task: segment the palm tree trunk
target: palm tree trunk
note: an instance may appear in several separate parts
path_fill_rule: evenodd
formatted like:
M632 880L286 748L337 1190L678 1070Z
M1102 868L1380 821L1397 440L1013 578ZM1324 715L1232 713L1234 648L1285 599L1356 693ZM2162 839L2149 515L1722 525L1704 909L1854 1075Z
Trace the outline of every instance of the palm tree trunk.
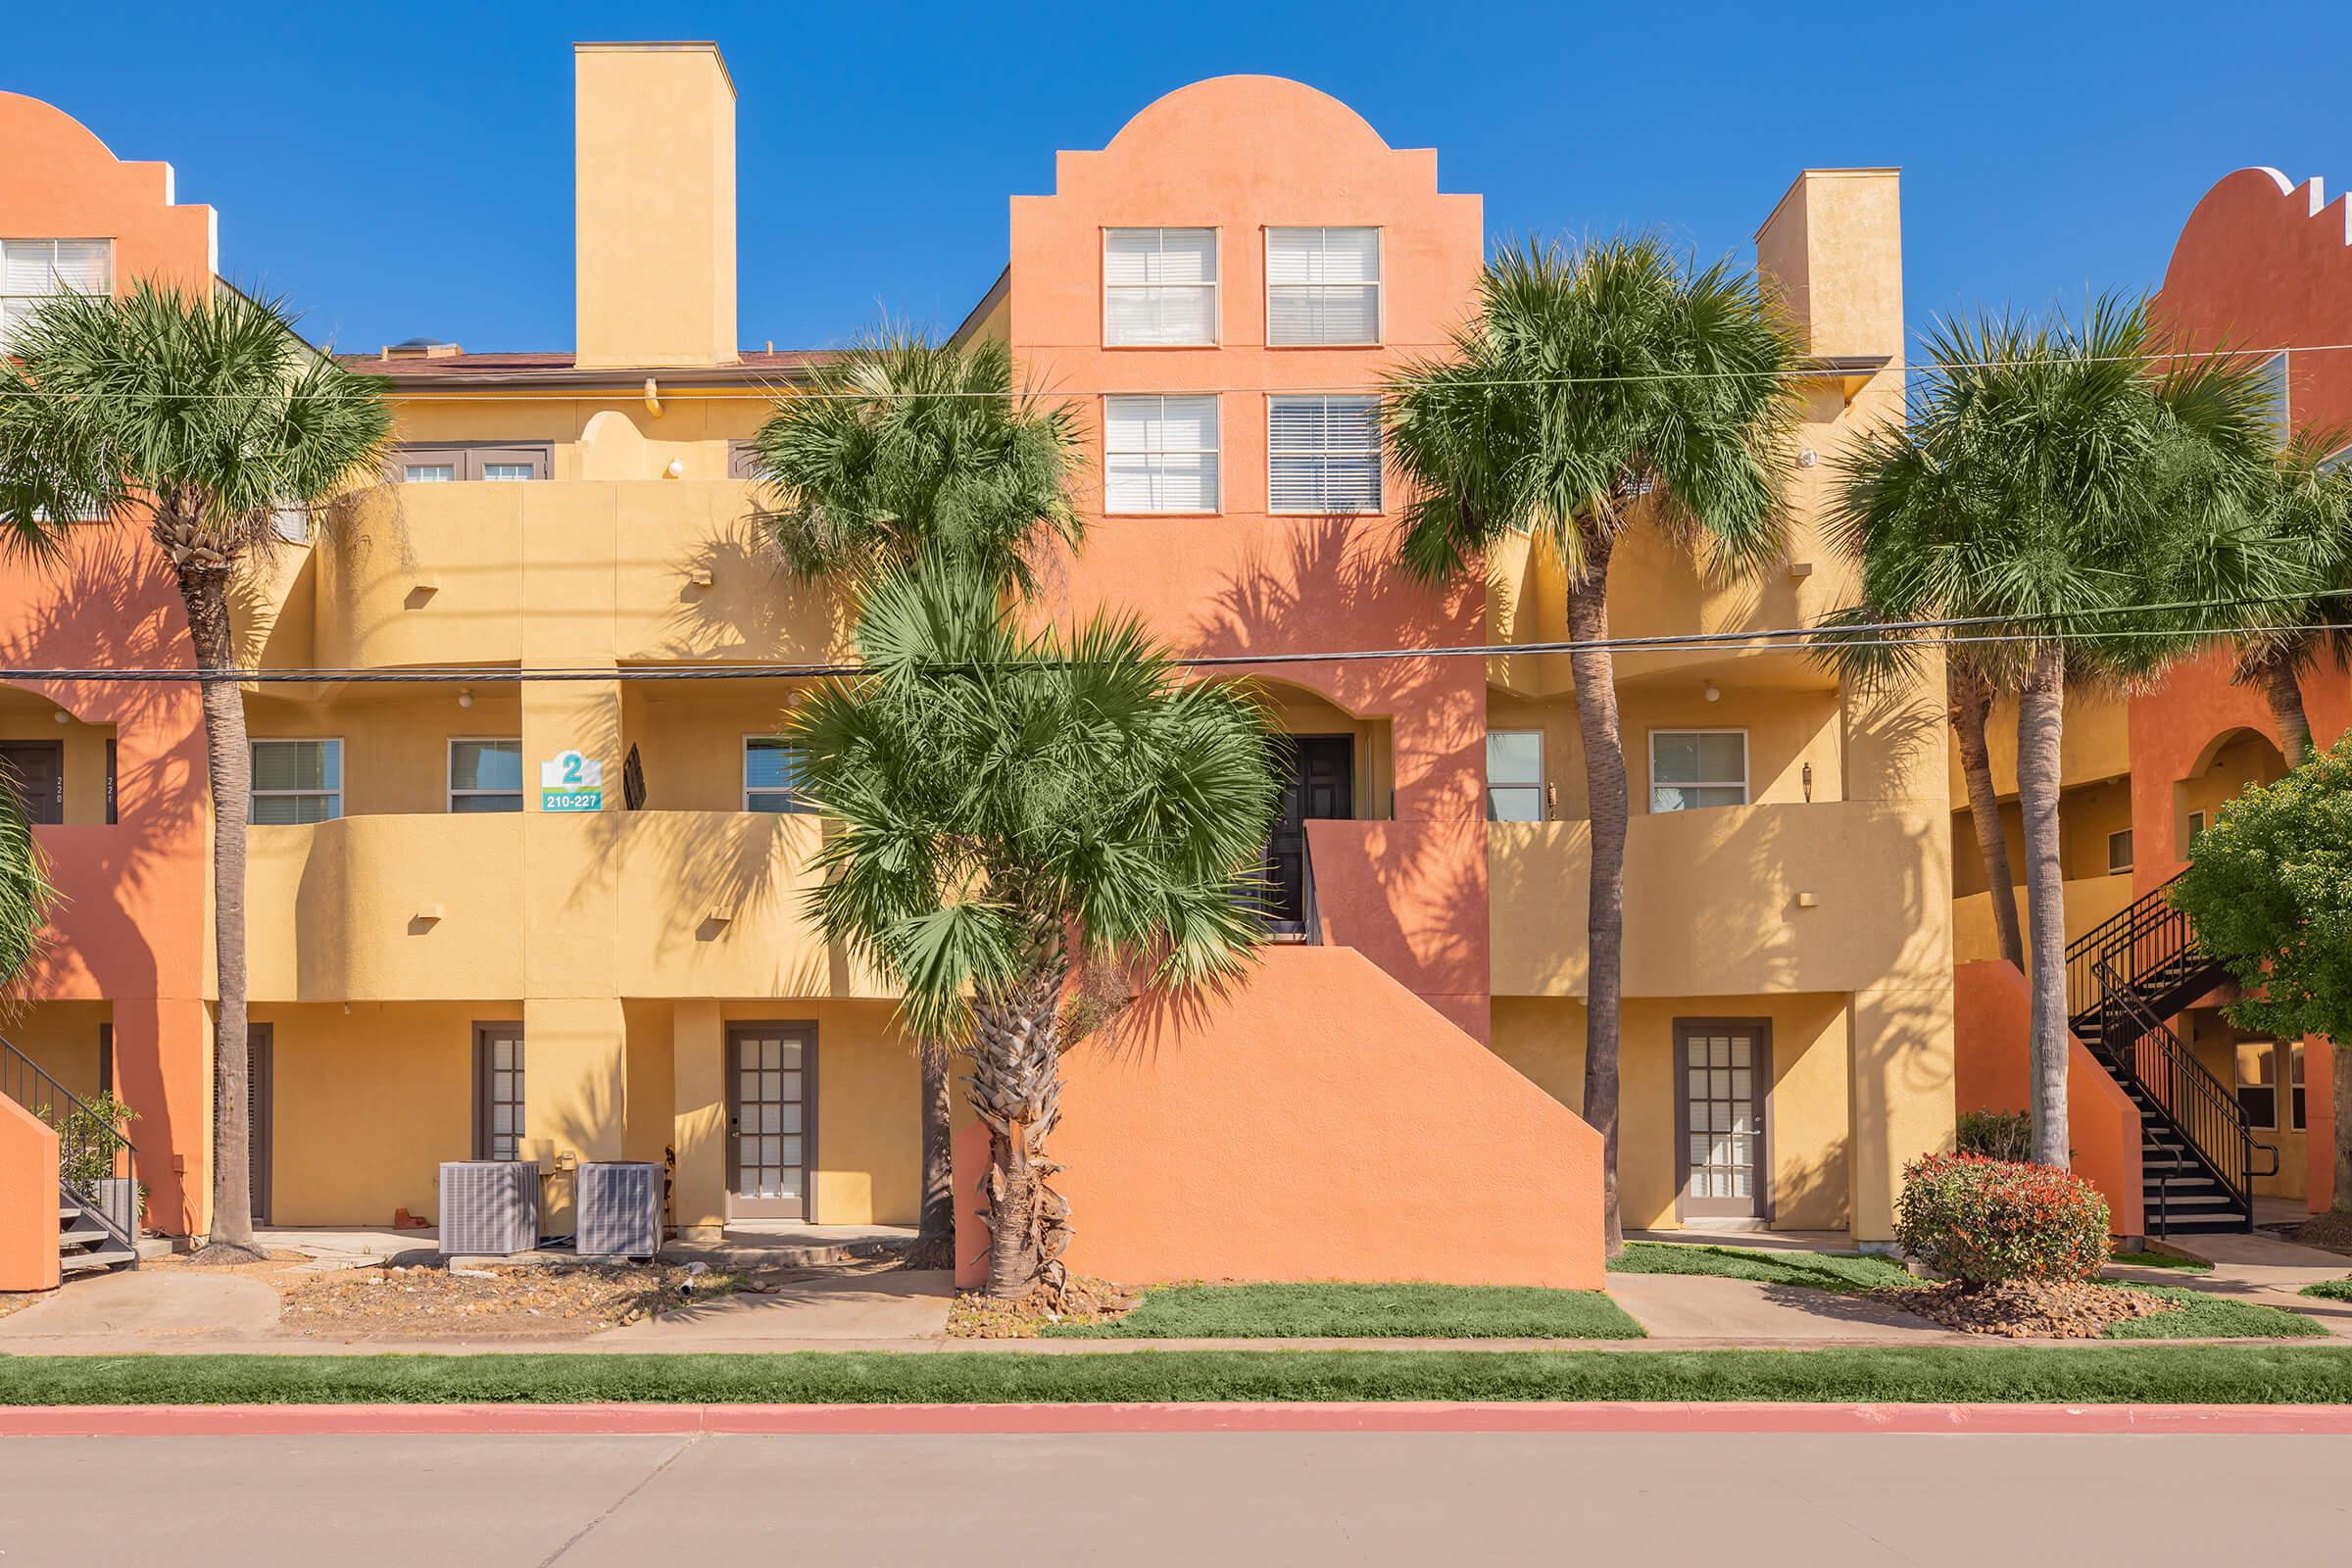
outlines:
M250 757L241 689L234 681L207 680L201 693L214 821L213 863L218 988L215 1042L217 1113L213 1212L203 1254L208 1261L230 1262L267 1255L254 1245L251 1207L245 897L250 798ZM233 668L234 651L226 595L227 567L175 563L199 672Z
M1042 1292L1056 1298L1064 1276L1059 1258L1070 1243L1069 1205L1048 1183L1062 1168L1046 1155L1046 1142L1058 1119L1059 1000L1068 966L1058 955L1028 979L1006 987L983 989L974 1002L975 1031L971 1096L974 1108L991 1133L992 1161L985 1191L988 1206L981 1215L991 1230L985 1295L1008 1302L1026 1301Z
M1602 1137L1603 1240L1607 1257L1623 1255L1624 1244L1618 1191L1624 859L1628 821L1627 774L1614 683L1613 657L1604 647L1572 647L1570 659L1587 772L1591 844L1588 920L1589 979L1583 1115ZM1584 571L1570 582L1565 610L1572 644L1590 645L1607 638L1606 576L1613 541L1596 530L1586 531Z
M2313 756L2312 736L2297 677L2291 660L2281 656L2265 661L2261 672L2262 687L2273 715L2278 741L2289 767L2299 766Z
M937 1041L918 1042L921 1109L920 1197L917 1236L906 1261L908 1267L920 1269L951 1269L956 1266L952 1115L952 1081L948 1051Z
M2005 832L1990 764L1986 728L1993 694L1984 678L1947 662L1947 697L1950 721L1956 734L1973 825L1985 873L2000 954L2022 971L2026 968L2016 895L2006 851Z
M2026 849L2030 953L2030 1098L2034 1161L2062 1168L2069 1167L2067 1074L2070 1034L2066 995L2064 879L2060 856L2061 755L2063 734L2064 671L2062 651L2050 646L2037 654L2020 694L2017 771Z

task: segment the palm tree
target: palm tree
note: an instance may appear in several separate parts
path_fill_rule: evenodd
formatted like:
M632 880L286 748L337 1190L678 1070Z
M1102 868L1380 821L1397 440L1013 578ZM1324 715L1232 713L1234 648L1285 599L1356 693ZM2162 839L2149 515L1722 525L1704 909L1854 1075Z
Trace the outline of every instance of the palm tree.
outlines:
M2245 618L2253 628L2240 634L2234 680L2261 691L2272 711L2278 740L2290 765L2298 765L2313 757L2314 745L2299 684L2301 674L2327 653L2339 662L2352 662L2352 633L2341 623L2346 594L2352 594L2352 465L2326 466L2327 458L2345 444L2341 432L2324 436L2307 433L2294 439L2278 458L2268 498L2274 508L2274 525L2283 546L2291 550L2311 573L2313 593L2246 608Z
M958 1043L971 1054L970 1102L990 1133L988 1295L1012 1301L1058 1293L1070 1232L1068 1203L1051 1189L1047 1142L1059 1116L1059 1055L1075 1039L1061 1001L1074 964L1098 975L1141 971L1161 992L1192 995L1236 978L1261 933L1256 866L1279 801L1264 719L1249 696L1225 685L1189 682L1133 618L1098 614L1073 632L1023 633L992 581L929 558L870 586L857 643L868 674L813 693L792 719L787 738L806 752L805 790L839 826L818 856L827 876L810 903L823 927L901 985L905 1020L918 1038Z
M2258 495L2269 466L2256 374L2231 360L2172 354L2152 334L2143 304L2105 300L2082 321L2031 326L2007 318L1940 328L1928 340L1932 364L1914 379L1908 422L1862 434L1843 456L1828 520L1835 542L1860 564L1861 606L1843 620L1986 619L1950 633L1972 673L2018 700L2018 788L2026 841L2034 1159L2068 1164L2066 941L2059 823L2064 703L2069 682L2143 682L2238 614L2235 603L2291 586L2300 576L2271 537Z
M987 580L1025 597L1033 588L1041 546L1079 543L1082 523L1066 493L1080 448L1068 410L1015 393L1009 349L994 339L961 348L887 332L819 366L806 394L784 398L753 442L754 471L777 502L760 520L793 573L803 581L832 580L856 591L925 550L962 560ZM917 1239L907 1261L915 1267L952 1267L955 1257L951 1088L948 1054L935 1040L917 1041L921 1080L921 1195Z
M43 929L56 898L48 878L46 860L32 835L29 818L13 775L0 763L0 996L10 995L41 953Z
M122 298L59 296L19 327L7 347L14 360L0 375L0 543L53 559L73 518L142 525L172 570L184 604L201 689L214 826L214 902L219 999L216 1026L218 1118L213 1223L202 1257L215 1262L261 1256L253 1246L248 1168L245 886L250 760L229 610L229 586L248 561L271 552L280 511L318 507L375 474L391 423L378 382L356 376L300 340L282 305L224 290L213 297L143 284Z
M2006 848L2006 833L1990 762L1987 727L1995 691L1987 674L1959 647L1946 653L1947 714L1959 753L1975 837L1984 871L2000 956L2024 971L2025 960L2019 909Z
M1559 559L1567 580L1567 621L1591 811L1590 957L1584 1117L1604 1137L1604 1235L1612 1256L1623 1249L1616 1189L1627 783L1611 655L1606 648L1610 559L1626 531L1643 521L1704 549L1717 569L1752 570L1778 559L1783 549L1782 454L1791 417L1797 340L1749 273L1690 263L1651 236L1569 245L1530 245L1498 254L1480 278L1476 311L1444 359L1405 364L1395 376L1389 403L1393 451L1413 488L1400 548L1405 567L1427 580L1448 577L1512 534L1530 534Z

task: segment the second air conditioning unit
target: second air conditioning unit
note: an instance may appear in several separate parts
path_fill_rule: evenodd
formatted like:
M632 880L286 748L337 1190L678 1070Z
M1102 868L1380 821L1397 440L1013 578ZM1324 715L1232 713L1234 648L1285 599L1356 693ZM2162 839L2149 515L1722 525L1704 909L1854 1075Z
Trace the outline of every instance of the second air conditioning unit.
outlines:
M578 1167L576 1250L580 1255L650 1257L660 1250L662 1226L662 1170L654 1164L635 1162L584 1162Z

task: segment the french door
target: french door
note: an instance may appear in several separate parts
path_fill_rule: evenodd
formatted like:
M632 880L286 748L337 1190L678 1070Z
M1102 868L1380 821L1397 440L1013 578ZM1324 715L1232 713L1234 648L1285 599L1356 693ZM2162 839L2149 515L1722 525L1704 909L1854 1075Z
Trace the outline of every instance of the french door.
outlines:
M810 1175L813 1167L816 1046L814 1026L807 1023L733 1023L726 1030L728 1103L728 1216L814 1219Z
M1679 1156L1682 1173L1677 1212L1686 1220L1770 1218L1769 1167L1766 1161L1766 1098L1769 1087L1769 1025L1762 1020L1684 1019L1675 1021Z

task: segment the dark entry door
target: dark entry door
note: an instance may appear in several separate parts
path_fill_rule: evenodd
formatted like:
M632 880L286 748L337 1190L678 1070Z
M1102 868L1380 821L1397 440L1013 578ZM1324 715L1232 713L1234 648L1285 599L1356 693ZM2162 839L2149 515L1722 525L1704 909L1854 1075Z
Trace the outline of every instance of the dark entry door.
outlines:
M252 1222L258 1225L269 1223L271 1186L271 1157L273 1107L273 1025L267 1023L250 1023L247 1030L248 1059L246 1088L249 1152L249 1200ZM215 1161L219 1159L219 1085L216 1077Z
M727 1026L728 1081L728 1214L732 1217L813 1218L809 1173L813 1165L815 1039L811 1024L733 1023Z
M29 820L36 824L58 824L64 821L64 750L63 741L0 741L0 765L23 801Z
M1353 812L1353 737L1343 735L1295 735L1282 738L1288 779L1276 827L1269 841L1266 859L1269 922L1277 932L1299 932L1305 928L1305 821L1309 819L1351 819Z

